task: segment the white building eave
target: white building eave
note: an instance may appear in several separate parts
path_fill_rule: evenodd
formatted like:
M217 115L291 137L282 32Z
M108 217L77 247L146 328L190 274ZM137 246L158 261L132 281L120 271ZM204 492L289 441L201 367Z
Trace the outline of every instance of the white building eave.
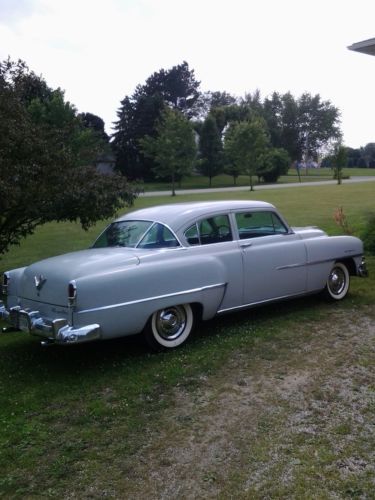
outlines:
M355 43L350 46L348 46L348 49L351 50L375 56L375 38L374 38Z

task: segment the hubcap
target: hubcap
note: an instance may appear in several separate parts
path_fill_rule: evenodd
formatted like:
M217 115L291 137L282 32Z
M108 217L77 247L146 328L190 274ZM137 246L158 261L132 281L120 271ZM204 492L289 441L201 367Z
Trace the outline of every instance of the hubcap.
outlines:
M343 291L345 287L346 281L344 272L339 268L334 268L331 273L329 277L329 287L331 291L334 295L340 295Z
M181 307L173 307L158 311L156 319L156 328L160 336L166 340L173 340L177 338L184 331L186 324L186 315L185 310Z

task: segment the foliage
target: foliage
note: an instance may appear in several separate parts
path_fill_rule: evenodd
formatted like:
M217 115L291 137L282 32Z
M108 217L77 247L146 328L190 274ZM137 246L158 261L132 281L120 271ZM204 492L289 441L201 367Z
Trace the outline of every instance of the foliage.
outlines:
M342 206L336 208L334 212L333 218L335 222L341 229L344 233L345 234L349 235L353 235L354 234L354 230L350 227L348 220L345 214Z
M196 156L196 147L193 128L191 124L179 111L166 108L156 128L157 136L155 137L147 136L140 140L140 145L141 149L145 155L154 159L155 165L155 175L162 178L169 177L172 184L172 196L175 196L175 183L178 178L187 175L191 172Z
M199 82L195 79L194 70L189 69L188 63L184 62L167 70L162 69L150 76L143 85L138 85L131 96L126 96L121 102L121 106L117 112L118 119L115 124L112 144L116 155L116 163L118 170L131 179L139 179L150 180L155 178L156 164L152 156L145 156L140 145L140 140L146 136L157 137L157 125L166 107L180 111L186 118L191 118L199 114Z
M117 208L124 203L131 203L134 197L134 193L124 179L119 177L100 176L90 164L101 150L103 142L88 128L84 127L74 107L64 100L64 93L59 89L53 90L49 88L44 80L29 70L23 61L13 62L9 60L0 63L0 254L4 253L10 245L19 243L20 239L33 232L37 225L54 220L79 220L85 229L100 219L112 216Z
M366 223L364 228L361 234L361 239L363 240L365 249L370 255L375 255L375 212L371 212L367 217Z
M291 162L290 156L287 151L281 148L270 148L260 157L259 167L256 168L256 173L258 177L262 178L264 182L277 182L278 178L282 175L287 175Z
M220 134L215 119L209 114L203 123L200 131L199 144L200 161L198 163L197 167L199 172L203 175L209 177L209 185L211 188L212 182L212 178L220 173L223 168L223 147Z
M119 171L130 179L143 179L146 181L154 179L153 171L155 164L152 158L148 158L144 156L141 150L139 141L145 136L156 137L156 125L165 107L164 102L160 94L150 96L134 97L125 97L121 103L121 107L117 114L119 118L115 125L116 132L113 136L112 146L116 156L116 166Z
M255 118L250 121L235 122L231 124L225 136L224 148L226 157L229 163L229 169L233 168L232 172L245 173L249 176L250 186L250 190L253 191L253 177L256 173L256 169L261 156L265 153L266 148L268 144L268 137L265 122L259 118Z
M367 143L364 147L358 148L347 148L347 155L348 157L347 166L353 168L353 167L368 168L375 168L375 143Z
M101 139L106 143L110 142L109 141L109 137L105 130L105 125L103 119L98 116L91 113L80 113L78 116L81 120L84 126L90 129Z
M330 141L340 137L339 122L339 111L328 101L322 101L319 94L313 96L307 93L302 94L297 100L290 92L281 95L275 92L269 97L261 101L259 91L251 95L247 95L241 104L242 108L242 116L246 113L251 116L261 116L266 120L270 136L270 141L273 147L286 149L292 160L300 160L304 158L316 158L320 150L328 145Z

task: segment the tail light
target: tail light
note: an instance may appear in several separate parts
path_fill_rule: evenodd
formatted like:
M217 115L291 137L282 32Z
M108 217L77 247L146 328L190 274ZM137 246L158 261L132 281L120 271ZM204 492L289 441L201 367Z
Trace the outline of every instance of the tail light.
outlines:
M76 283L73 279L73 281L69 282L68 289L68 299L69 305L73 305L75 302L77 294L77 290Z

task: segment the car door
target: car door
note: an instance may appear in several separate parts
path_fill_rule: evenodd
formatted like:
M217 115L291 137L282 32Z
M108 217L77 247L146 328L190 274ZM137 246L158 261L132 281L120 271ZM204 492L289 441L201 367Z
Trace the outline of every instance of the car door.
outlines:
M249 304L301 294L306 291L307 273L306 266L307 256L304 242L284 224L275 212L268 210L253 210L253 211L234 213L239 237L239 245L241 249L244 275L243 284L243 304Z

